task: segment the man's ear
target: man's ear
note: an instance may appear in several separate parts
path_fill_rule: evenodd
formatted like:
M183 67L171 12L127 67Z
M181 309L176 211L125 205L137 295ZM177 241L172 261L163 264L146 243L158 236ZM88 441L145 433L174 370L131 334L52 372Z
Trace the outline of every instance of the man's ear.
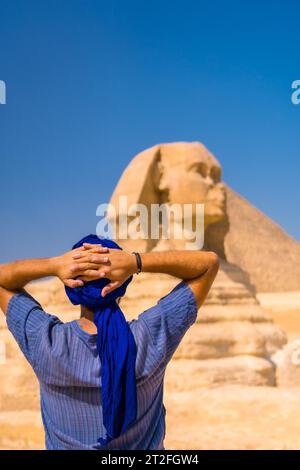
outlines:
M131 205L142 204L147 208L148 218L148 226L150 231L151 204L160 202L158 189L159 185L160 173L159 163L160 159L160 146L156 145L138 154L129 164L123 173L115 189L110 202L113 206L116 213L117 220L116 229L117 229L116 238L118 242L125 249L130 250L149 251L153 246L150 235L147 240L142 239L136 240L122 240L118 239L118 233L120 216L127 216L129 212L123 213L129 210ZM126 196L126 208L120 204L120 198ZM135 217L128 218L129 223ZM112 218L108 215L109 221Z

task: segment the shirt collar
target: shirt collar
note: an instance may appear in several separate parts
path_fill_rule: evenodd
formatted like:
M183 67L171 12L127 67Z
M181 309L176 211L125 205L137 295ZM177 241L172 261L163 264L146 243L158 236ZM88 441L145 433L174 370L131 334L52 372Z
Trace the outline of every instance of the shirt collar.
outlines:
M92 343L96 343L97 339L97 334L91 334L87 332L82 329L79 323L79 320L75 320L71 322L70 322L72 327L81 338L85 341Z

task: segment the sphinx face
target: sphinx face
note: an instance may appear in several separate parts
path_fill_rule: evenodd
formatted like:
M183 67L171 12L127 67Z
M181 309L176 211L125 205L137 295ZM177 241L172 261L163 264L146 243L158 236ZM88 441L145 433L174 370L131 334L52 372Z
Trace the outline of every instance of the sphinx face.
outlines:
M200 144L195 144L177 143L175 148L172 144L166 144L161 147L161 176L159 184L159 189L161 196L161 202L177 203L182 204L192 204L195 211L195 203L204 203L205 226L217 222L225 217L226 213L226 199L225 188L221 180L221 167L217 160Z

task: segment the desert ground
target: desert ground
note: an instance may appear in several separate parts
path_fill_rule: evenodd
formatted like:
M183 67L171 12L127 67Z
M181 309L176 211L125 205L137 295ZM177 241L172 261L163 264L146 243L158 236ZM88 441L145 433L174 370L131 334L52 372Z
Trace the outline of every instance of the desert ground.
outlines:
M165 404L167 409L167 428L165 444L167 449L284 449L300 449L300 387L279 387L228 385L177 391L172 390L172 386L174 370L171 362L166 379ZM35 404L27 410L12 408L6 403L6 411L0 412L0 449L44 449L44 437L40 415L37 389L27 390ZM259 294L259 300L272 315L274 319L288 334L289 340L300 339L300 292L293 293L267 294ZM26 383L20 385L26 387Z

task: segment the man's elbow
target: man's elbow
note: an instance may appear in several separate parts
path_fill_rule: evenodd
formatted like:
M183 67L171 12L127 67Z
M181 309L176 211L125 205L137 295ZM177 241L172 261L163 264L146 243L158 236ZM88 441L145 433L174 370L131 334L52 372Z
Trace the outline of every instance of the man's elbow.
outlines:
M218 272L220 265L219 257L215 252L211 251L209 251L208 254L209 258L208 259L208 269L214 273L216 274Z

